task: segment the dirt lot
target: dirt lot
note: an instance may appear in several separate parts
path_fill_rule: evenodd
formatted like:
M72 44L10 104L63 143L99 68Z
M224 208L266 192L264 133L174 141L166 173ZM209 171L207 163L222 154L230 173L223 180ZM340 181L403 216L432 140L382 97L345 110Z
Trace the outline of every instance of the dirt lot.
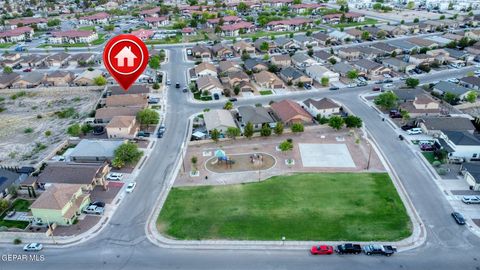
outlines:
M24 91L5 90L0 92L0 106L3 110L0 114L0 165L7 166L33 165L40 161L44 158L67 137L66 130L69 125L82 122L94 108L102 92L79 88L71 89L35 89Z

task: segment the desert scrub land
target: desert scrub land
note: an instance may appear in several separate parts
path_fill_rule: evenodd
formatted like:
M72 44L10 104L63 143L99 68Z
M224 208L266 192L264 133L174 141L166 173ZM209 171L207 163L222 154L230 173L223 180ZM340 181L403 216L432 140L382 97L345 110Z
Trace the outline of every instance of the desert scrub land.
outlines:
M45 158L52 150L67 138L66 129L68 125L82 121L94 110L101 93L101 88L97 91L77 88L53 88L49 89L5 90L0 91L0 165L7 166L33 165Z

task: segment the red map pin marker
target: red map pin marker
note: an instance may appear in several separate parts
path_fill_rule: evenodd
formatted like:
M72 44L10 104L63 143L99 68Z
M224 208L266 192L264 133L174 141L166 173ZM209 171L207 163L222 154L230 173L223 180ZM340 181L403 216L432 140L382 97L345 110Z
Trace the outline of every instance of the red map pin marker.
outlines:
M104 65L109 72L126 92L130 87L143 72L147 66L149 57L148 50L144 42L134 35L124 34L115 37L109 40L104 49L103 58Z

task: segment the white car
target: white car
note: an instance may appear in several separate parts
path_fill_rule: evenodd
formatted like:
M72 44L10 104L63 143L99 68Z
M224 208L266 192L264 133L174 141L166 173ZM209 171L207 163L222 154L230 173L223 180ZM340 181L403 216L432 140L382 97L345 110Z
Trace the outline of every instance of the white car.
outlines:
M39 251L43 249L43 245L39 243L32 243L25 245L23 248L24 251Z
M167 80L166 83L167 85L171 85L171 81L169 80Z
M420 128L414 128L407 130L407 132L409 135L413 135L422 134L422 129Z
M458 79L454 78L450 79L448 79L448 82L454 83L458 83L460 81Z
M133 192L133 190L134 190L136 186L136 182L131 182L127 185L126 190L126 192L129 193Z
M480 196L470 195L468 196L463 196L462 201L463 202L467 204L480 204Z
M390 89L394 87L394 85L392 84L388 83L384 85L385 90L386 89Z
M123 174L121 173L110 173L107 175L107 179L110 180L120 181L123 176Z
M353 84L348 84L347 88L348 86L348 88L352 88L356 87L356 84L351 83Z

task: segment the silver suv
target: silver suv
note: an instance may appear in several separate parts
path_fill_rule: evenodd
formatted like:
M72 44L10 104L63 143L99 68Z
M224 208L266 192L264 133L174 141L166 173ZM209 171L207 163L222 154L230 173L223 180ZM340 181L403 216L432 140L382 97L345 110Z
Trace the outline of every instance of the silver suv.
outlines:
M84 209L83 212L87 214L94 214L99 215L103 214L105 208L94 205L90 205Z
M471 195L469 196L463 196L462 201L463 202L467 204L480 204L480 196Z

